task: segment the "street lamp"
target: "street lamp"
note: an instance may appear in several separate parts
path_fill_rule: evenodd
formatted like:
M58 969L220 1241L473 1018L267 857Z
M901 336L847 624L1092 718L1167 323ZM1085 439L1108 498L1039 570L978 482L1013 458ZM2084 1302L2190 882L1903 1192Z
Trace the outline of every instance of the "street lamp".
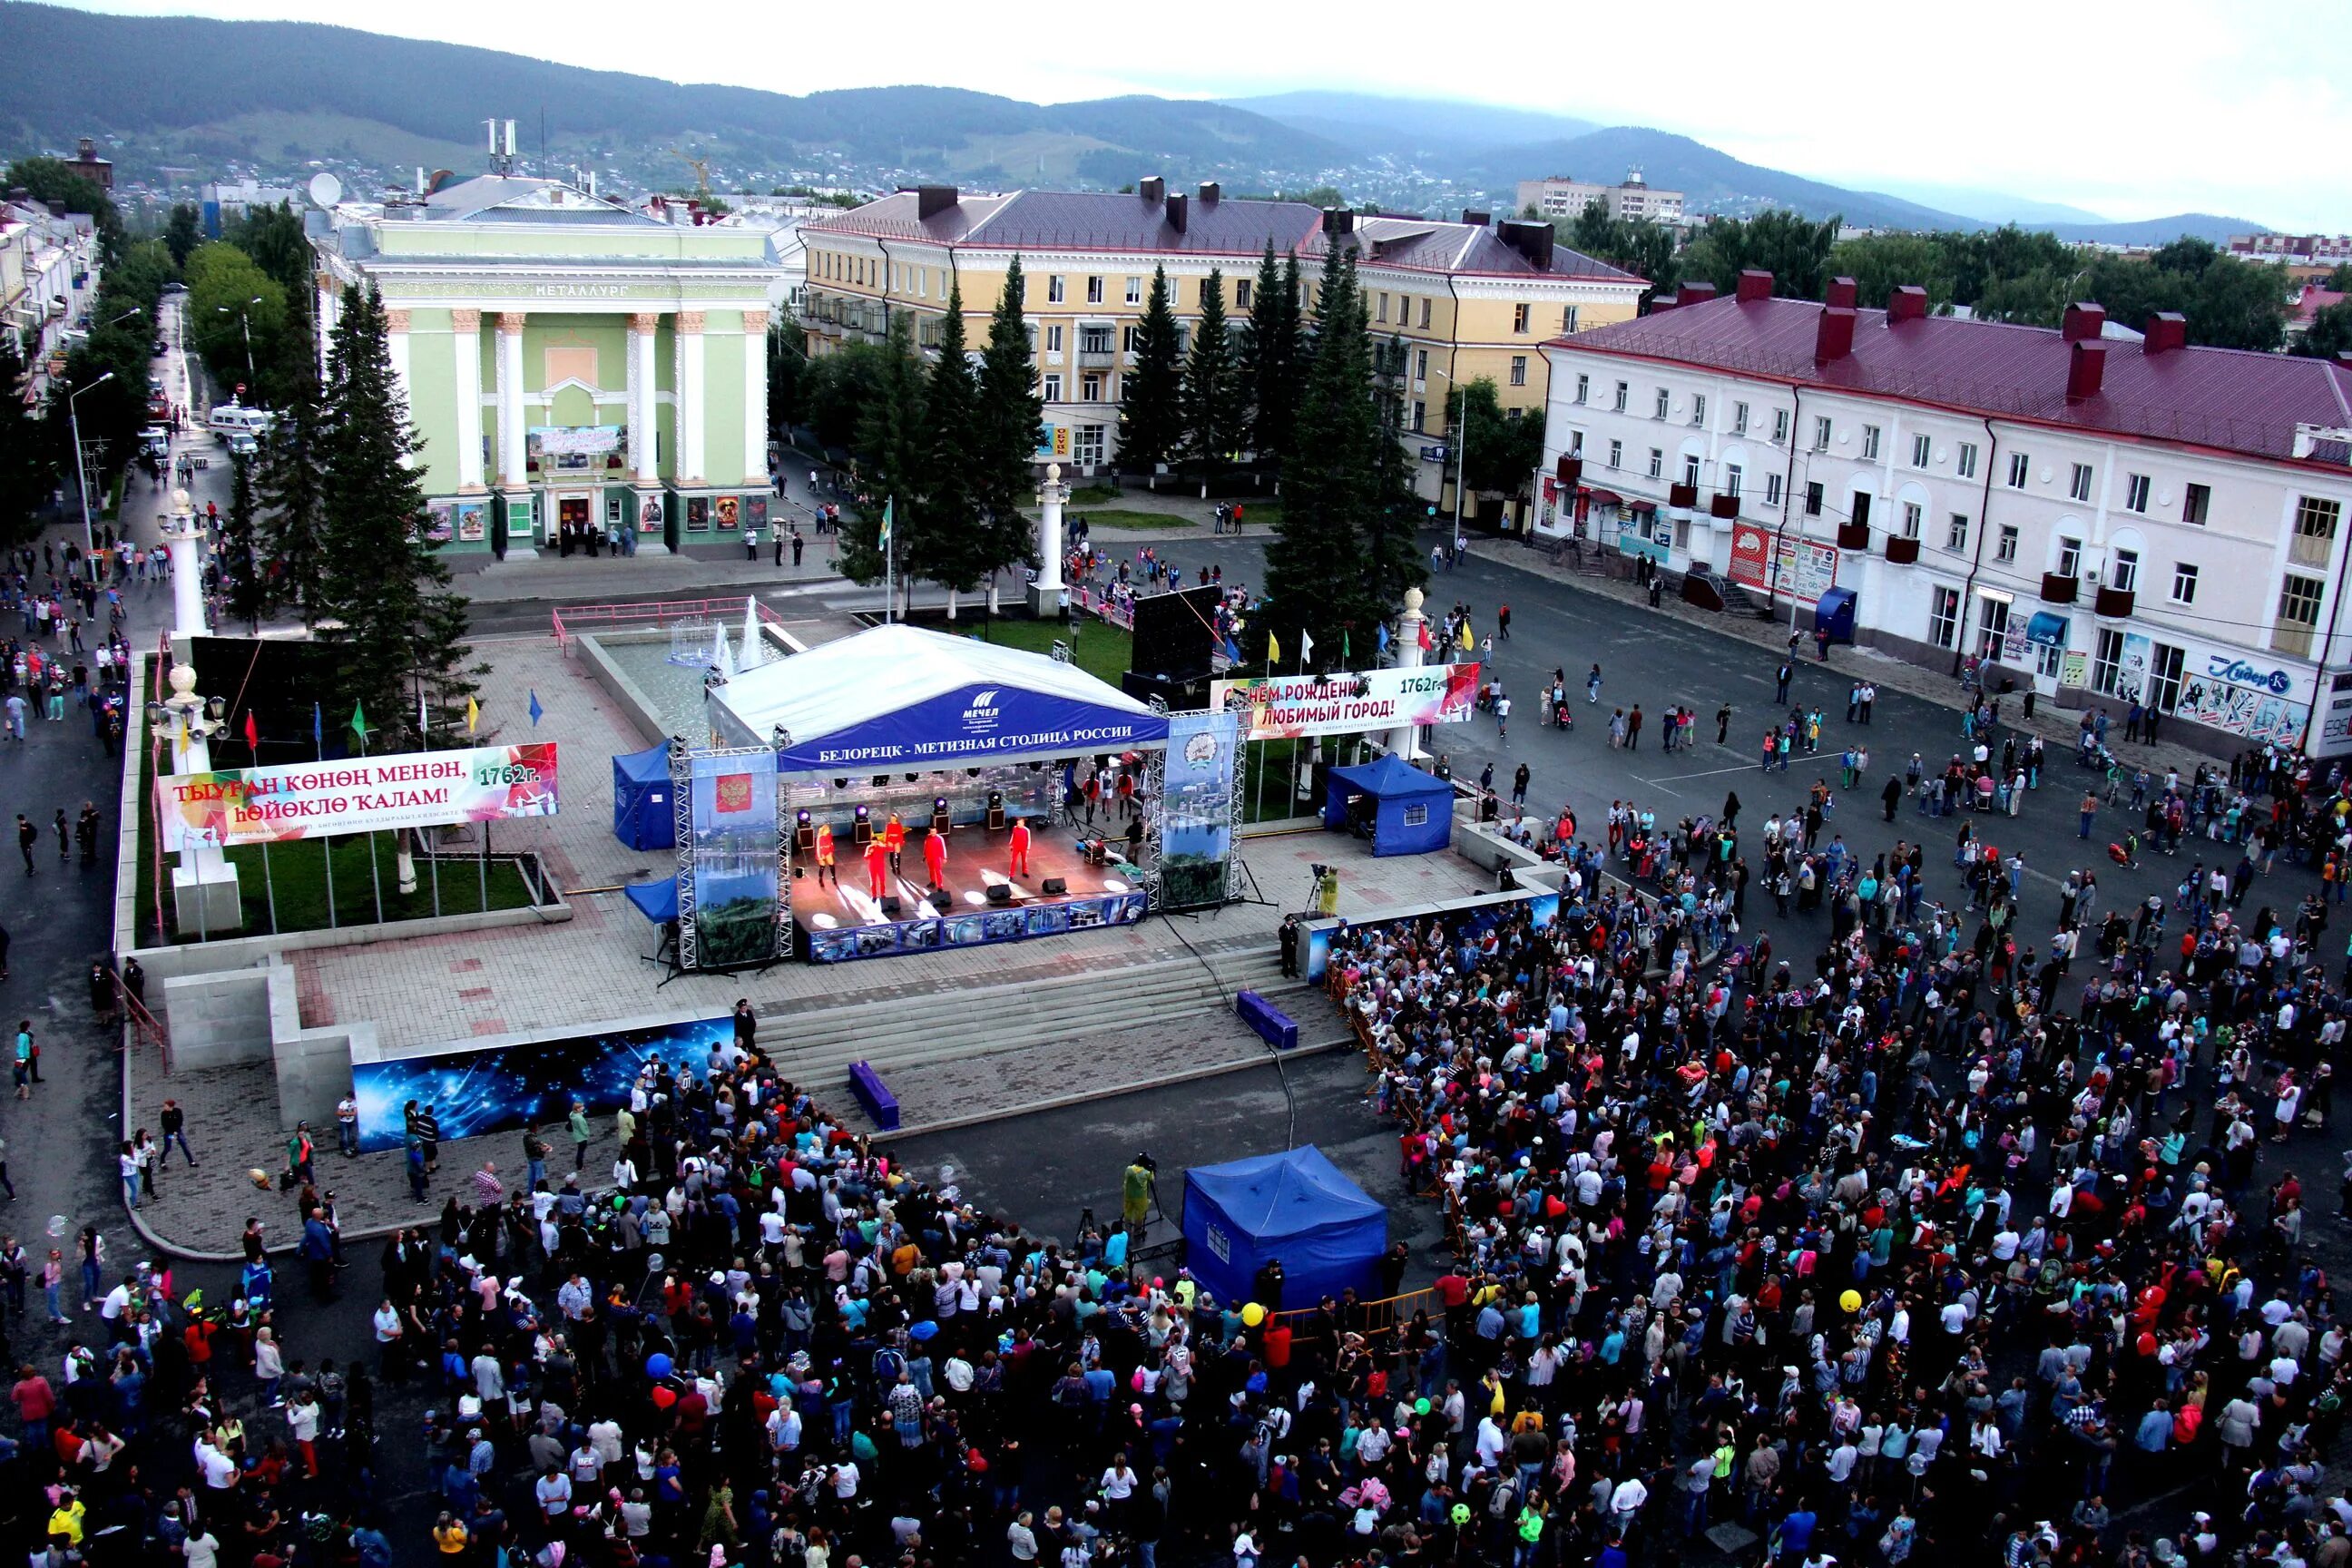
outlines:
M250 340L249 315L250 308L263 303L262 297L253 297L246 304L236 309L243 332L244 346L248 370L248 388L257 381L255 370ZM230 313L231 308L225 305L215 307L217 313Z
M68 394L69 431L76 456L77 481L85 540L84 560L86 572L94 546L87 485L86 467L79 434L78 400L79 396L115 378L115 372L109 371L86 385Z
M1463 395L1463 405L1459 420L1449 419L1449 437L1454 443L1457 467L1454 511L1453 551L1458 558L1463 547L1462 521L1463 494L1466 480L1466 431L1469 414L1466 391L1444 370L1433 367L1433 372Z

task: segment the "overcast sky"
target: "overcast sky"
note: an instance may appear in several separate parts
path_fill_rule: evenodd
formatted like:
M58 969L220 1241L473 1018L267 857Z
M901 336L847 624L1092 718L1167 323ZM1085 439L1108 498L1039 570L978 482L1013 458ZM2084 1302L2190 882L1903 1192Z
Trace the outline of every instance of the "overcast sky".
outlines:
M1988 0L1962 8L1734 5L1706 0L1655 7L1498 0L1454 10L1370 0L1344 8L1288 3L1205 10L1102 4L999 9L915 0L840 10L724 0L669 0L656 7L594 0L419 0L362 6L345 0L83 0L92 10L331 22L689 81L714 80L790 92L916 81L1052 102L1130 92L1219 98L1314 87L1481 100L1681 132L1753 162L1844 184L1884 187L1907 182L1990 188L2128 219L2203 210L2296 228L2352 229L2341 152L2352 140L2352 35L2338 0L2291 5L2280 0Z

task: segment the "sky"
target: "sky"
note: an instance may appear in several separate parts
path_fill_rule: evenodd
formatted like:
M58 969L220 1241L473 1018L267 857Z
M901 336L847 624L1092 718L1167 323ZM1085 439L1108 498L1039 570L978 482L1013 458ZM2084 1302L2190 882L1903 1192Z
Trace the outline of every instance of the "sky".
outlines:
M2281 0L1985 0L1960 9L1685 1L1668 8L1495 0L1456 12L1385 0L1358 0L1345 10L1284 0L1230 13L1105 5L1000 12L938 0L891 0L877 13L840 13L741 0L670 0L656 9L603 0L422 0L363 6L340 0L80 0L96 11L324 22L511 51L577 65L792 92L905 83L952 86L1048 102L1131 93L1223 99L1312 87L1488 102L1683 132L1753 163L1855 187L1970 186L2083 207L2116 220L2203 210L2297 230L2352 230L2352 195L2329 150L2352 144L2352 37L2339 0L2290 5Z

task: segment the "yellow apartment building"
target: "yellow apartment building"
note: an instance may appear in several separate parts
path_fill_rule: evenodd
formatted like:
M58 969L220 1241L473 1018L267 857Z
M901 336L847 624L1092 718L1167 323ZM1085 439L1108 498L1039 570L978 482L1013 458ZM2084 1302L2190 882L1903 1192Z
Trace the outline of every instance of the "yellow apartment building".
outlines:
M932 347L950 287L960 286L972 345L978 347L1013 257L1020 257L1045 427L1037 456L1090 474L1115 459L1118 407L1155 267L1166 268L1172 307L1187 342L1210 270L1222 271L1230 328L1242 331L1264 250L1297 255L1310 312L1323 259L1336 243L1354 247L1372 334L1395 341L1405 438L1420 458L1423 493L1440 499L1447 485L1445 416L1450 382L1491 378L1507 412L1541 419L1549 394L1545 342L1635 317L1643 279L1559 245L1549 223L1493 222L1468 212L1460 222L1323 210L1303 203L1223 197L1214 183L1186 195L1149 177L1131 193L1023 192L968 195L949 185L906 190L802 227L809 270L803 323L813 355L852 341L879 341L898 310L914 312L919 342Z

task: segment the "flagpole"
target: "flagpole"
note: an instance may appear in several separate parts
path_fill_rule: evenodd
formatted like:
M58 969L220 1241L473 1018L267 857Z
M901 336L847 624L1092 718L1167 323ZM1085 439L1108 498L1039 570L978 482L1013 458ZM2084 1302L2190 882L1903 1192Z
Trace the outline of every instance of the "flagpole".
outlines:
M886 625L892 623L895 610L894 564L895 550L895 531L894 521L895 496L887 499L884 517L883 538L886 553Z

